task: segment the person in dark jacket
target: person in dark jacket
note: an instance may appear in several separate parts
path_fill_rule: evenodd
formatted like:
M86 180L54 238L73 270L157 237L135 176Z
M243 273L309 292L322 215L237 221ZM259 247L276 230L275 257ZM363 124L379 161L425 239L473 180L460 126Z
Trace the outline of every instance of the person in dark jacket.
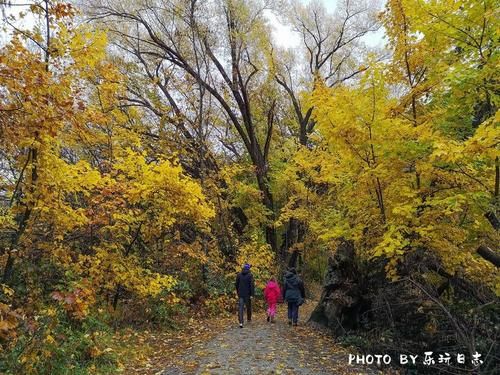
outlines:
M296 272L295 268L290 268L285 274L283 292L283 296L284 300L288 303L288 324L291 325L297 326L299 306L302 305L305 299L305 293L303 281L299 278Z
M238 311L239 325L241 329L243 326L243 312L245 305L247 312L247 321L250 322L251 320L251 299L254 295L254 281L253 276L250 271L250 264L245 264L242 271L237 276L235 284L237 294L239 299L238 306Z

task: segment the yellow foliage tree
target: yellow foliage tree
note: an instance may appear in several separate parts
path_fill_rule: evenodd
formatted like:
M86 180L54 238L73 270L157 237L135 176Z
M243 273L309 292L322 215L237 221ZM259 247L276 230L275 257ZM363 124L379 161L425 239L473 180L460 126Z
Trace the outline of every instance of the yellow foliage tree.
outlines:
M43 266L66 275L57 288L80 292L79 296L95 302L97 292L103 298L114 292L115 304L122 288L144 297L170 290L175 284L175 278L166 267L153 267L158 261L167 264L172 251L184 251L194 257L201 257L199 246L179 247L178 233L182 225L193 225L201 231L207 231L206 221L215 214L206 201L200 184L185 176L174 155L170 160L162 160L145 152L136 129L140 128L140 112L122 109L119 97L123 92L125 79L111 62L105 58L106 39L104 33L89 30L87 26L72 26L72 8L53 3L47 13L50 24L50 38L42 54L30 51L25 45L24 34L18 33L2 50L0 56L0 72L1 100L0 125L2 157L11 169L2 176L1 196L4 203L0 218L2 232L8 234L0 243L4 283L9 283L16 272L25 272L27 262L36 268ZM32 294L43 293L36 273L22 275L35 283ZM34 33L31 39L42 41L42 37Z
M384 256L390 260L387 270L390 277L397 278L397 263L410 251L422 249L439 257L451 273L465 270L472 278L486 280L492 287L499 284L493 265L476 256L476 250L483 241L492 241L497 235L484 216L494 193L488 186L494 175L495 159L498 155L498 131L493 117L483 122L472 137L462 142L448 136L439 129L439 116L415 127L412 120L403 118L393 109L399 106L397 98L391 99L385 79L384 66L372 68L357 87L317 88L311 100L316 109L320 144L333 162L317 166L331 186L322 217L313 227L317 228L319 236L326 239L344 237L354 239L365 257ZM414 176L415 167L419 171L418 180Z

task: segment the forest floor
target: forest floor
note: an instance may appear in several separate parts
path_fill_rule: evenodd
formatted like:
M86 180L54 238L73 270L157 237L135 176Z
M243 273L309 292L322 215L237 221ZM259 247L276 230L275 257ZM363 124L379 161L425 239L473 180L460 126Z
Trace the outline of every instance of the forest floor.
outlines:
M245 324L244 328L239 328L236 316L227 316L210 319L190 319L181 330L173 332L146 332L126 334L119 338L128 352L122 352L121 359L124 373L129 374L175 375L184 374L353 374L389 374L388 369L380 370L363 366L348 365L348 355L355 352L335 343L332 337L306 323L315 305L312 301L301 307L298 327L289 326L286 317L286 305L279 305L276 323L267 323L264 308L255 309L252 322Z

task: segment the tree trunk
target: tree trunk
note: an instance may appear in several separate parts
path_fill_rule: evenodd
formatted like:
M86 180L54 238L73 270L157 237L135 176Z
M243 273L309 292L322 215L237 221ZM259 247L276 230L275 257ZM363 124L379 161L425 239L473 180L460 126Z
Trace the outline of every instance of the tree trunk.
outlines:
M283 262L287 263L288 267L297 268L297 262L301 255L301 251L297 249L290 251L295 245L301 243L304 238L304 223L296 218L290 218L288 223L287 228L284 234L283 242L281 248L281 254Z
M500 267L500 255L491 249L485 246L482 245L478 247L477 252L482 258L490 262L496 266L496 267Z
M311 315L310 320L332 329L337 334L345 334L348 330L357 328L363 308L364 301L363 300L359 280L359 273L356 265L354 245L352 241L342 240L334 256L329 259L328 271L325 280L322 296L317 306Z
M270 217L267 219L272 222L267 224L265 229L266 233L266 242L268 243L275 254L278 254L277 238L276 234L276 230L274 226L274 206L273 197L269 189L267 175L265 171L264 166L261 165L256 167L257 171L256 176L259 188L262 194L262 202L267 209L271 212Z

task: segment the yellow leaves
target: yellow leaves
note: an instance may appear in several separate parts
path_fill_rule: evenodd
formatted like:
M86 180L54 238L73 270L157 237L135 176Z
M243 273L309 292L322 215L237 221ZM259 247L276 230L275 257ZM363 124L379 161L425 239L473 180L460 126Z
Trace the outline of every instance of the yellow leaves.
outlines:
M269 212L262 203L262 193L253 181L253 166L241 164L234 164L224 168L221 172L221 177L227 182L227 192L230 197L231 205L242 208L248 220L249 227L257 227L268 224ZM252 182L248 182L248 176L252 176Z
M467 139L451 137L441 129L441 122L447 121L451 109L433 105L431 111L425 112L419 98L427 92L429 83L413 87L396 101L388 97L387 68L375 65L362 79L358 86L329 89L318 85L310 99L310 104L315 106L315 114L318 148L325 155L321 160L330 160L330 164L317 161L323 180L328 182L328 194L322 196L323 201L315 201L315 211L320 213L309 220L309 227L320 241L328 242L343 237L354 238L362 256L382 256L388 258L387 272L390 278L397 278L396 265L408 249L424 248L438 255L451 270L462 266L472 271L473 263L465 261L470 248L474 248L489 231L482 217L490 201L494 176L494 160L499 154L498 112L480 124ZM421 67L425 62L426 44L416 38L410 52L415 54L409 62L411 69ZM284 217L291 216L297 197L293 197L283 213ZM403 103L412 97L416 98L416 121L412 121L411 102ZM398 17L413 10L405 7L397 9L391 17ZM392 35L398 44L404 39L404 35ZM404 22L402 18L390 20L395 23ZM389 6L405 3L393 1ZM382 210L385 214L385 220L380 219Z
M17 37L0 50L0 64L1 108L10 111L0 111L0 147L16 170L5 184L8 199L18 188L12 207L2 208L0 214L0 229L18 230L17 217L22 217L28 203L35 221L29 221L18 246L28 251L37 251L70 279L80 281L69 290L52 295L72 319L82 319L97 300L91 290L115 291L118 285L141 297L155 296L176 286L175 277L165 273L168 252L206 262L206 256L197 243L179 246L180 238L174 236L181 226L190 225L196 234L208 230L208 222L214 215L214 209L207 200L199 183L185 174L182 168L174 158L163 160L141 143L141 132L146 125L140 124L141 114L138 110L125 111L120 106L119 97L124 93L125 81L118 68L106 58L106 34L85 24L75 27L68 18L74 9L63 6L54 10L58 18L66 18L52 25L51 54L48 68L38 53L31 53ZM14 179L20 176L20 183L17 187Z
M249 241L241 245L238 251L236 262L238 268L237 271L239 272L244 264L247 263L251 264L251 270L255 279L256 287L263 289L271 276L276 276L275 261L275 255L269 245L259 243L254 235L251 242Z
M56 341L50 334L46 336L44 341L46 345L47 344L50 345L56 343Z
M84 26L82 25L75 30L69 41L69 48L71 56L80 69L90 69L94 68L104 60L106 56L107 37L103 31L97 31L89 25Z
M14 290L7 285L5 284L0 284L0 288L3 294L9 298L11 298L14 294Z
M347 221L343 219L343 218L340 212L336 210L330 209L322 212L322 217L318 220L314 220L311 224L311 228L314 232L318 234L318 239L327 243L329 243L333 241L343 237L350 238L352 234L352 229Z
M56 140L46 140L47 144L52 143L53 149L44 149L44 152L40 154L38 161L38 174L37 178L38 186L37 195L38 203L35 209L47 223L53 223L57 232L55 236L60 236L64 233L77 227L85 225L89 221L83 210L68 204L68 199L73 199L78 196L83 197L88 197L100 182L101 178L98 172L92 169L88 163L84 161L80 161L75 164L70 164L60 158L55 153L58 149Z
M165 275L157 274L152 277L151 278L147 289L146 290L147 293L152 296L158 295L161 291L170 291L176 284L176 279L169 275Z
M86 270L91 277L92 282L110 291L115 291L118 284L141 297L156 296L162 292L171 290L176 285L177 281L173 276L154 272L144 266L137 256L133 255L124 255L122 250L109 245L105 248L98 248L92 258L81 257L80 262L82 270Z
M464 145L463 152L467 155L472 155L470 156L478 155L479 157L486 158L493 161L495 158L500 156L500 150L499 146L500 142L500 111L497 110L494 116L480 125L472 137L467 140Z
M51 307L47 308L44 312L46 316L47 315L49 317L55 317L57 314L57 312L55 308Z
M457 142L450 140L446 140L448 141L442 140L444 141L438 141L434 142L434 148L433 152L431 156L432 159L438 161L450 162L451 163L456 162L463 158L463 147Z
M5 230L13 230L15 227L15 220L14 213L4 208L0 208L0 228L1 228Z
M384 234L381 242L374 248L373 252L373 256L375 257L384 255L389 258L393 258L395 255L398 256L404 254L405 247L409 245L409 241L404 238L404 232L401 230L404 228L397 227L391 224Z
M213 209L206 201L200 185L196 182L183 174L182 169L178 164L174 164L169 161L160 161L156 163L148 163L144 155L127 149L122 157L118 158L113 167L117 172L115 178L123 184L123 194L127 201L133 205L145 202L153 212L158 213L155 222L151 222L152 226L170 227L177 222L189 221L203 226L207 219L213 217L214 213Z

